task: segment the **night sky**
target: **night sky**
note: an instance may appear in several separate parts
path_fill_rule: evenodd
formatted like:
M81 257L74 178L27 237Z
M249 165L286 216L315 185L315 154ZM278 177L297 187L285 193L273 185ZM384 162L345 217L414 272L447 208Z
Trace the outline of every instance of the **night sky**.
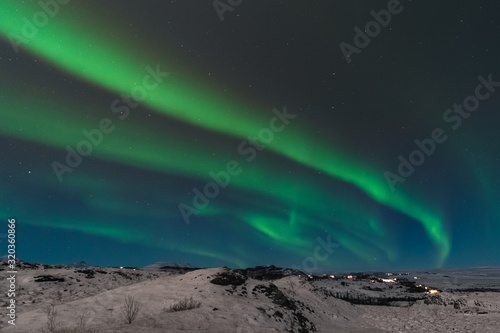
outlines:
M17 219L17 254L25 261L59 264L83 260L101 266L144 266L157 261L188 262L197 267L221 266L242 267L271 264L313 271L339 271L500 265L500 130L500 6L497 1L320 1L213 1L93 1L43 0L45 10L38 1L0 0L0 214L5 223L0 236L6 253L7 218Z

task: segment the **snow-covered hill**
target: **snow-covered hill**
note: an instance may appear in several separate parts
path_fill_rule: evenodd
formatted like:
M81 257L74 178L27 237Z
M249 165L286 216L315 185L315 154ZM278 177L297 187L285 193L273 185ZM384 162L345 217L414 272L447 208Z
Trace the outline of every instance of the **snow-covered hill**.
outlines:
M48 319L46 311L53 304L56 311L55 322L59 332L70 332L78 326L85 332L218 332L402 332L497 332L500 325L500 292L494 292L500 287L493 278L488 281L489 292L443 292L431 295L425 288L416 288L412 281L384 282L373 277L357 278L312 277L295 270L266 266L244 269L230 269L225 267L201 269L169 266L168 270L121 268L75 268L24 263L19 267L17 277L17 317L15 326L8 325L2 315L1 332L45 332ZM137 319L130 324L125 323L122 311L127 295L142 305ZM190 298L201 306L178 312L168 311L171 306ZM381 304L389 304L394 306L364 305L366 300ZM392 298L412 299L406 304L399 303ZM463 272L455 272L459 282Z

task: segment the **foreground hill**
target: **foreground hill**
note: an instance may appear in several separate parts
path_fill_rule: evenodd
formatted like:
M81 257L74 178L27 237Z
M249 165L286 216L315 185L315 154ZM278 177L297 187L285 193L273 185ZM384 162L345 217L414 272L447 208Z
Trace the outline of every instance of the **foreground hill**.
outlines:
M15 326L9 325L2 315L1 332L49 332L47 309L55 309L51 330L61 332L234 332L238 333L259 332L497 332L500 325L500 284L495 275L499 269L473 275L475 279L486 279L487 283L481 286L482 290L471 290L477 283L460 286L465 276L463 271L453 272L452 284L445 273L422 273L418 280L433 281L442 285L419 285L411 275L386 282L374 275L364 275L356 277L311 277L299 271L268 266L242 270L234 270L223 267L202 269L156 265L145 270L136 268L64 267L22 263L17 276L17 317ZM130 325L124 321L123 309L126 297L142 304L137 316Z

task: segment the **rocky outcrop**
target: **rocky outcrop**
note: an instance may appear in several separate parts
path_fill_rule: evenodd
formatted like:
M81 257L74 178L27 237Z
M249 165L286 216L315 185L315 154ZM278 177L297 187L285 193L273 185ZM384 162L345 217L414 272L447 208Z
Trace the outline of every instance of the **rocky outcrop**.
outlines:
M305 275L304 273L296 269L284 268L277 267L273 265L267 266L257 266L252 268L248 268L241 270L237 270L242 274L250 278L258 280L275 280L280 279L287 276L298 275Z

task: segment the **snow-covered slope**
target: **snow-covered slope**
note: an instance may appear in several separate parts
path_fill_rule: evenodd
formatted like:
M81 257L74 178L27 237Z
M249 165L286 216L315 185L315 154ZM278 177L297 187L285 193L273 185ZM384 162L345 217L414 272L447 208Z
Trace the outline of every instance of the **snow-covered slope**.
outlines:
M70 332L79 325L88 332L218 332L246 333L251 332L473 332L497 332L500 325L500 292L462 292L453 294L445 292L435 295L419 294L421 298L408 307L386 306L375 306L355 304L360 296L367 295L374 298L410 295L408 284L373 282L369 280L316 278L311 278L297 271L269 266L264 266L243 270L234 270L224 267L192 270L186 273L184 267L167 271L111 268L73 268L31 264L26 264L18 270L17 318L15 327L7 324L3 316L1 326L3 332L43 332L48 321L46 310L52 303L56 312L56 323L60 332ZM131 325L124 322L122 311L126 296L131 296L143 305L137 318ZM191 297L196 302L200 302L200 306L186 311L174 312L167 311L172 305ZM338 298L345 291L349 293L351 302Z

